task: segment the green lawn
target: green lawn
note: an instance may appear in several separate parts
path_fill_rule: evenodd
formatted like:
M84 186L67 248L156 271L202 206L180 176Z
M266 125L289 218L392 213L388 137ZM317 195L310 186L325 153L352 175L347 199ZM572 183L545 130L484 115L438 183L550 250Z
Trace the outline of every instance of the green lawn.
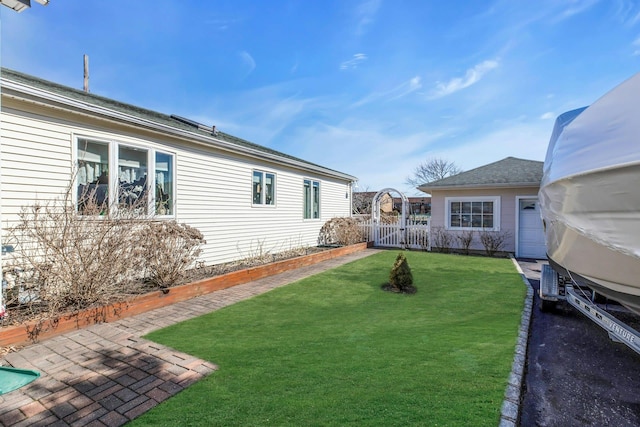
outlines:
M416 252L406 252L418 292L412 296L381 291L398 251L385 251L208 314L152 333L147 338L218 364L220 369L132 422L131 425L274 426L410 426L415 425L498 426L501 405L511 367L526 290L521 278L510 260Z

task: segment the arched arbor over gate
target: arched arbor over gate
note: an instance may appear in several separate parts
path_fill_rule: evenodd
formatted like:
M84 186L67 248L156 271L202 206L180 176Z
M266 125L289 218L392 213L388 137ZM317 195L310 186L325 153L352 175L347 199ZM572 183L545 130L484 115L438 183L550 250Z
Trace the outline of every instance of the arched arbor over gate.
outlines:
M407 197L401 192L393 188L384 188L376 193L372 201L372 233L375 246L397 246L404 247L406 244L406 222L408 215L408 211L409 205ZM383 225L381 222L381 213L380 204L384 195L387 194L391 195L393 205L393 192L400 195L402 202L401 214L399 224L395 225L394 229L389 225Z
M380 206L381 201L383 196L388 193L393 197L390 193L396 193L400 195L402 201L401 220L401 224L400 222L401 229L405 229L406 225L406 220L408 217L408 211L409 205L408 198L401 192L393 188L384 188L376 193L372 201L372 219L374 224L379 224L381 215Z

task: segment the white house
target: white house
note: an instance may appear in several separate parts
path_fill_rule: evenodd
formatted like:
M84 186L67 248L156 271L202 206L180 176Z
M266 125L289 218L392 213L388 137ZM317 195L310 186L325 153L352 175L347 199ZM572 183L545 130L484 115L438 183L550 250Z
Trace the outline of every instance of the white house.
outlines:
M69 184L80 192L86 189L95 190L113 205L127 203L146 193L149 213L196 227L202 232L207 242L200 259L207 264L223 263L253 255L258 251L277 252L293 248L316 245L321 225L333 217L350 215L352 185L355 177L243 140L183 118L148 110L67 87L7 69L1 69L1 104L0 145L2 233L15 222L21 207L61 196Z

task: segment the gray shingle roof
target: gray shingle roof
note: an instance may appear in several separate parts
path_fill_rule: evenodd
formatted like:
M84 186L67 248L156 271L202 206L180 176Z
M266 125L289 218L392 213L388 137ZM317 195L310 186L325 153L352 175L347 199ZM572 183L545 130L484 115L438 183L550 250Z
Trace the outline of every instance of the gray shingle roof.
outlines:
M543 161L528 160L511 157L508 157L499 161L439 180L424 184L418 187L421 191L430 192L431 190L444 189L488 187L506 187L539 186L543 175Z
M1 68L1 78L45 91L87 104L105 108L137 118L150 121L176 129L193 133L209 138L213 144L217 140L232 144L237 146L259 151L263 153L298 162L355 180L356 178L349 175L269 148L219 131L213 136L210 131L204 130L169 115L135 106L52 82L13 70Z

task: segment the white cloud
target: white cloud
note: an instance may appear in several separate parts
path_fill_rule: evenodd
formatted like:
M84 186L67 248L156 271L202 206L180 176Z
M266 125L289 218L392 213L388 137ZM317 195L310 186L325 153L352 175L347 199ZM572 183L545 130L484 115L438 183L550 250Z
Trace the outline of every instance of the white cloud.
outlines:
M419 76L415 76L407 82L404 83L400 86L394 89L397 94L392 97L392 100L400 98L405 96L422 88L421 79Z
M380 0L366 0L359 4L356 10L356 17L357 21L356 30L356 34L360 36L364 34L369 26L373 23L376 14L381 5L382 1Z
M363 53L358 53L354 54L352 59L345 61L341 63L340 68L341 70L354 69L358 68L359 65L366 60L367 60L367 55Z
M375 92L359 100L351 105L352 108L356 108L379 100L388 101L399 99L422 88L421 78L419 76L415 76L408 81L402 83L389 91L381 92Z
M599 2L601 0L573 0L569 2L569 6L562 12L560 16L559 15L560 20L569 18L576 15L586 11Z
M640 22L640 13L638 13L634 15L635 16L628 21L629 25L634 26L639 20Z
M637 37L632 43L632 45L634 48L633 56L637 56L640 55L640 37Z
M248 76L256 68L256 64L254 59L253 58L249 53L245 51L242 51L238 54L242 62L247 69L245 73L244 77Z
M458 77L450 79L448 82L444 83L438 82L431 96L432 99L439 98L446 96L466 88L476 83L482 79L486 73L498 67L499 65L498 61L494 60L486 60L470 69L467 70L464 77Z
M409 193L415 192L404 183L405 178L418 163L415 153L424 150L438 135L421 131L409 132L401 135L390 124L383 121L347 119L335 125L318 124L298 130L290 139L297 142L294 155L358 177L360 187L367 187L372 191L387 187L391 187Z
M226 31L238 22L238 20L228 19L215 18L213 19L207 19L204 21L205 25L210 25L216 30L222 32Z
M512 123L494 131L483 135L469 136L457 141L455 145L429 153L430 157L440 157L454 162L465 171L494 162L510 156L525 159L543 161L544 159L552 129L552 125L545 121L532 123Z
M552 112L546 112L540 116L540 119L545 120L554 119L556 115Z
M320 98L307 98L301 97L294 83L289 82L267 86L246 91L234 93L233 97L218 99L212 99L205 111L200 110L193 113L186 112L185 115L199 122L216 124L219 130L264 146L270 146L289 153L289 147L274 147L282 143L281 139L277 138L279 134L297 120L308 110L316 110L324 108L324 100Z

